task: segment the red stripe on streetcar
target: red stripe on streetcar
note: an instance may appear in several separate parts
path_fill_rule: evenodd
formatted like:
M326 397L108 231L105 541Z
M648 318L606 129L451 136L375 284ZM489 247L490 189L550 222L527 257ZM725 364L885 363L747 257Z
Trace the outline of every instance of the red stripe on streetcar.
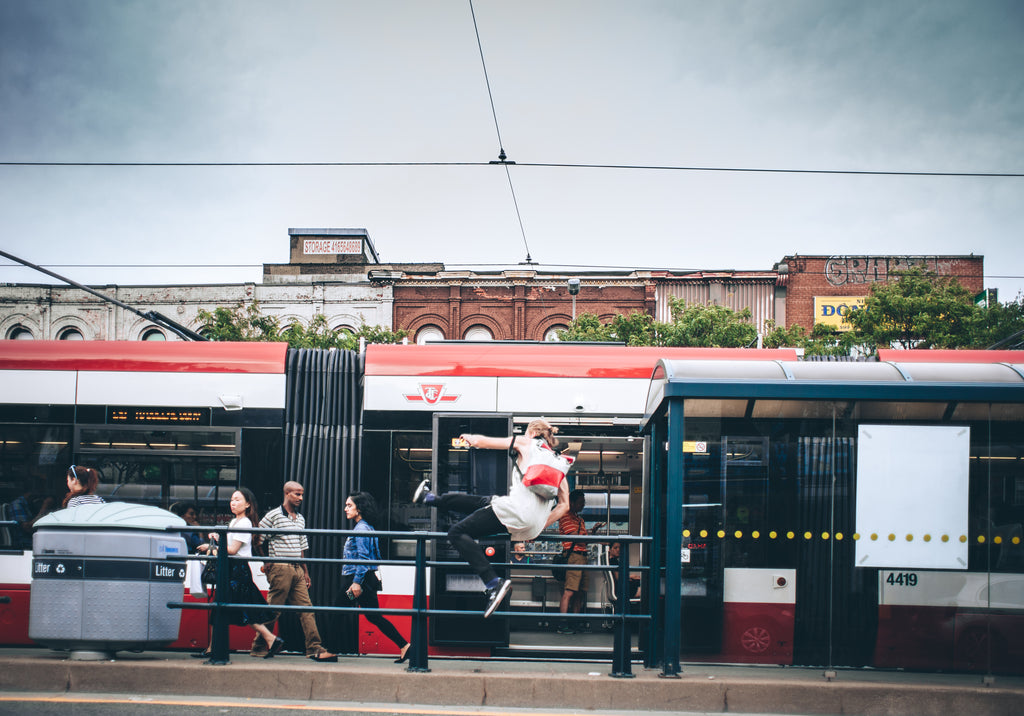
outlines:
M662 358L681 360L797 360L795 349L685 348L636 347L562 344L556 342L531 344L502 343L497 341L489 344L373 345L367 347L365 370L366 376L452 376L485 377L489 376L528 377L650 378L657 361Z
M287 347L285 343L225 342L188 342L184 341L156 342L134 341L29 341L8 340L0 342L0 370L44 370L83 371L242 373L284 374Z

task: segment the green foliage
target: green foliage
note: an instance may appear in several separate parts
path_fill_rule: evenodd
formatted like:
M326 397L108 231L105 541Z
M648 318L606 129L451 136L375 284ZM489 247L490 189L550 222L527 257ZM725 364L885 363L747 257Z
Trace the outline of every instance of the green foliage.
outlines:
M1001 348L1009 349L1014 348L1020 349L1024 343L1024 336L1019 335L1024 329L1024 297L1018 296L1017 300L1004 304L997 303L986 309L978 309L978 316L974 326L973 338L971 347L978 348L986 348L1000 343Z
M558 332L559 340L575 342L609 342L618 340L612 337L612 331L610 326L601 324L600 319L595 314L583 313L577 316L566 330Z
M669 301L672 322L665 327L665 341L662 345L673 346L719 347L747 347L756 345L757 337L757 330L751 322L752 315L749 308L738 311L720 305L706 304L687 305L684 300L670 296Z
M579 315L567 330L559 332L559 339L565 341L621 342L631 346L695 346L742 347L756 343L756 330L750 322L751 314L748 308L738 312L722 306L708 305L687 306L684 301L670 296L670 308L673 319L671 323L660 323L645 313L637 312L626 315L616 315L606 324L602 324L596 315L587 313Z
M762 345L766 348L790 347L801 348L806 356L846 356L858 351L871 354L879 347L922 348L985 348L1024 330L1024 298L987 308L975 307L972 295L952 277L944 277L916 268L897 275L897 280L873 285L862 309L852 312L847 319L854 329L845 332L823 324L816 324L809 333L803 326L779 327L768 320ZM643 313L615 316L605 324L594 314L582 313L558 338L565 341L619 342L636 346L750 347L756 344L757 335L749 309L738 311L715 305L687 305L682 299L669 298L672 322L662 323ZM1019 336L1003 347L1019 347L1024 344L1024 337Z
M316 314L307 327L296 321L282 329L278 318L262 314L257 301L247 305L241 302L232 309L219 307L211 311L199 310L200 330L209 340L222 341L252 341L287 342L291 348L308 348L358 350L361 337L368 343L398 343L409 334L405 330L392 331L378 325L368 326L364 322L356 332L344 329L330 329L324 314Z
M763 341L763 348L779 348L783 347L802 348L805 356L849 356L856 342L852 332L840 331L833 327L823 324L816 324L809 335L799 323L787 328L775 326L774 321L768 320L765 325L767 331Z
M217 307L211 312L201 308L198 313L200 324L199 331L211 341L254 341L275 342L282 341L280 325L277 318L263 315L260 311L258 303L254 301L247 306L242 302L233 308Z
M862 309L850 313L846 318L853 328L854 340L870 353L880 348L959 348L974 345L973 333L981 310L974 306L972 295L954 278L942 276L915 267L907 271L898 273L895 281L873 284Z

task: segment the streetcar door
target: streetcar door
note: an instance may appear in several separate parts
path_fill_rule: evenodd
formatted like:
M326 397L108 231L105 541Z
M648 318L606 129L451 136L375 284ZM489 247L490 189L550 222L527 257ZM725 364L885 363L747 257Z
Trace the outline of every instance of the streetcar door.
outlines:
M681 611L681 650L685 653L716 653L721 650L723 621L724 571L721 543L716 534L724 527L724 476L721 445L716 443L697 443L684 454L686 466L682 507L683 529L681 559L682 584Z
M512 418L511 414L435 413L433 417L432 471L433 481L432 488L435 493L458 492L484 496L507 494L511 464L508 452L503 450L471 450L459 444L458 438L463 432L496 436L512 435ZM480 612L480 616L437 616L430 619L431 644L474 646L507 646L509 638L509 619L494 616L484 621L482 614L486 604L482 583L476 573L467 566L446 540L441 539L435 545L434 560L459 563L453 566L436 567L432 571L432 607L439 610L456 609ZM508 562L509 539L480 539L492 563ZM432 531L444 532L463 516L445 514L433 509ZM500 576L507 577L508 568L496 568Z

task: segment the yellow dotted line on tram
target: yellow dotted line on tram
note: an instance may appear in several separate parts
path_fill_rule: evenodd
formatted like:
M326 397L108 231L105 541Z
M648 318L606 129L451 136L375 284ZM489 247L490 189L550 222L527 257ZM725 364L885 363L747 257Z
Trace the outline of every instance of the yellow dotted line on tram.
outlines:
M773 530L763 533L758 530L753 530L748 533L738 530L728 533L724 528L712 533L707 530L692 531L684 528L682 535L686 538L697 538L706 539L710 537L724 539L730 536L740 540L746 537L757 540L765 537L771 540L782 539L793 540L799 537L806 541L814 540L816 536L825 541L832 539L839 541L845 539L844 533L838 532L831 534L826 531L816 535L810 531L806 531L799 535L793 531L780 532ZM892 543L901 538L908 542L912 542L917 538L914 534L898 535L894 533L885 534L873 533L865 536L854 532L851 538L855 541L866 539L873 541L886 540ZM935 539L947 543L954 539L962 543L966 543L970 540L966 534L953 537L947 534L943 534L936 537L927 533L919 537L923 542L928 543ZM1020 545L1022 541L1021 537L1004 538L1000 534L992 537L992 542L997 545L1008 543L1015 545ZM987 542L987 537L979 534L975 539L978 544L983 544Z

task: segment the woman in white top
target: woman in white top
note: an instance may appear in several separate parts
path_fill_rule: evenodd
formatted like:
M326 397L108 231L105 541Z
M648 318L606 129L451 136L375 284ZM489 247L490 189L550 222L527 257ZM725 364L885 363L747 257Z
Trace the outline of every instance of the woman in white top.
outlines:
M514 478L508 496L477 496L460 493L433 494L426 479L420 484L413 497L413 502L431 505L445 511L459 512L470 516L452 526L448 533L450 543L478 574L484 584L488 600L483 617L489 617L511 589L511 580L499 578L476 539L490 535L509 534L514 541L529 541L534 539L548 526L558 521L569 509L569 493L566 480L562 478L557 488L557 501L543 497L523 485L521 479ZM473 434L464 434L460 437L469 447L515 451L520 476L528 470L532 443L539 438L552 449L558 445L554 435L558 429L539 419L530 422L523 436L497 438Z
M71 465L67 473L67 486L69 491L65 497L62 506L68 508L86 504L101 504L105 501L95 493L99 483L99 474L97 470L88 467Z
M280 652L284 645L284 640L274 635L264 623L275 621L275 613L267 609L266 601L254 583L248 562L238 562L231 565L229 599L230 603L252 604L254 608L229 611L229 623L240 626L249 625L271 645L266 658L270 658ZM246 488L240 488L233 492L228 505L234 517L229 524L229 528L251 529L258 520L256 501L252 492ZM252 558L253 537L259 545L259 536L248 532L228 532L226 536L228 555ZM217 533L210 533L211 540L217 541ZM215 548L211 554L217 554Z

